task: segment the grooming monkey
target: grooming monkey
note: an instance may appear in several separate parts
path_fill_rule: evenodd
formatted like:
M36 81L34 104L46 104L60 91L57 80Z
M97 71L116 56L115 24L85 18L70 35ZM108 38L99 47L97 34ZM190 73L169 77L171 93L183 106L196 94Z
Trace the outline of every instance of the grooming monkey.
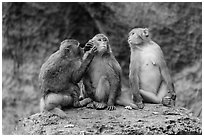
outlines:
M96 34L92 39L88 41L84 48L85 51L90 48L94 46L97 48L97 53L94 57L86 73L83 78L83 81L85 89L85 94L87 97L91 97L94 101L91 103L87 105L87 107L99 109L103 109L107 107L107 109L111 111L116 109L115 105L116 103L120 105L127 106L129 106L133 108L137 108L137 107L129 97L130 96L126 96L126 98L120 98L121 94L122 94L121 89L121 68L119 64L112 53L108 38L103 34ZM129 95L127 90L127 92L123 92Z
M39 80L41 92L43 93L43 97L41 98L40 107L41 112L45 110L53 113L63 118L67 117L65 112L61 110L61 107L71 106L76 107L80 107L85 105L92 101L89 97L81 101L79 101L80 89L78 85L79 82L86 71L89 65L93 58L97 48L93 47L90 51L88 51L85 59L83 61L82 58L83 52L79 45L80 45L78 41L73 39L67 39L69 40L64 40L61 44L59 50L52 54L44 64L42 65L39 76Z
M161 103L166 106L174 106L175 104L176 95L175 92L173 82L166 64L163 53L159 45L152 41L150 37L149 36L149 32L147 28L133 28L129 33L128 42L131 49L130 65L129 70L130 87L134 97L134 99L137 103L141 104L141 108L144 106L142 102L142 98L145 102L154 103Z

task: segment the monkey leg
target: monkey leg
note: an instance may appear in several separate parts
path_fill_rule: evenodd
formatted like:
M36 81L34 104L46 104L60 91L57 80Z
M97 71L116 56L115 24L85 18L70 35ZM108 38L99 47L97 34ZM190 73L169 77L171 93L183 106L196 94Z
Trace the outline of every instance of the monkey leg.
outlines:
M163 105L168 106L171 104L171 98L167 96L166 96L168 92L167 85L163 82L161 82L158 92L156 93L150 91L146 91L142 89L140 89L140 92L145 102L158 104L162 103Z
M129 75L130 81L130 89L132 94L133 92L133 100L138 107L139 109L143 109L144 107L143 99L141 95L140 96L139 85L139 78L136 72L135 72L132 74L130 70L130 77Z
M141 94L144 101L144 102L148 103L152 103L157 104L161 103L161 98L160 98L154 93L150 91L146 91L146 90L141 89L139 90Z
M94 105L96 109L103 109L107 107L107 104L105 102L107 101L108 97L109 94L108 94L110 87L110 85L108 81L105 76L102 76L99 81L98 84L97 88L96 89L95 96L95 100L98 102L94 102Z
M45 98L42 98L40 104L41 108L41 112L44 111L48 111L61 117L61 118L65 118L66 117L66 113L60 109L62 108L60 107L64 106L69 105L72 101L71 97L66 95L59 94L53 93L48 94Z
M132 109L139 109L137 105L133 103L133 99L132 95L128 89L122 89L121 95L117 98L116 103L117 104L123 106L127 109L131 110Z
M68 92L69 92L71 96L73 99L73 107L81 107L79 100L80 92L80 88L76 85L71 85L71 87Z

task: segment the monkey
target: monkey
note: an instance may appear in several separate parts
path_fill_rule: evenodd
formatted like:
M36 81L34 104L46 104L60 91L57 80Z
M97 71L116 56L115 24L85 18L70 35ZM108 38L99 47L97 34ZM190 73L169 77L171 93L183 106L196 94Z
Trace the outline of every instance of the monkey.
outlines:
M123 92L121 92L121 73L122 73L120 65L115 58L113 54L110 46L108 37L103 34L96 34L92 39L87 42L84 48L85 51L94 46L96 47L98 52L97 52L92 61L86 73L83 78L83 82L86 96L91 98L94 101L86 106L89 108L102 109L108 108L106 109L111 111L116 109L115 105L131 106L133 108L137 108L137 107L130 98L127 98L130 96L127 96L126 100L120 97ZM124 94L128 93L125 90Z
M153 103L157 104L161 103L165 106L175 106L176 92L175 94L174 85L168 69L167 66L163 53L159 45L152 40L151 39L149 35L149 30L146 28L133 28L129 33L128 37L128 41L130 48L131 52L130 61L129 72L130 88L134 98L137 102L137 103L141 104L141 109L144 105L142 101L143 101L147 103Z
M64 107L70 106L75 107L80 107L84 106L93 100L89 99L91 98L87 98L83 100L79 101L80 89L78 84L79 82L82 78L94 56L97 48L93 47L90 51L87 52L87 56L82 61L83 52L78 41L74 39L67 39L63 41L62 41L60 45L59 50L52 54L48 59L42 66L40 70L39 77L39 81L40 89L42 93L42 97L40 101L40 112L47 111L54 113L62 118L66 118L66 113L61 109Z

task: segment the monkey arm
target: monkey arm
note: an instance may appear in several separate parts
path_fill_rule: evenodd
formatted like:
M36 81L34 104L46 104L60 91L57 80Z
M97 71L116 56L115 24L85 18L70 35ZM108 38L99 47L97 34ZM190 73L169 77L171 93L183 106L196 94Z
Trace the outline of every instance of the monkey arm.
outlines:
M120 92L117 90L122 90L118 87L120 87L120 81L118 76L117 78L112 76L113 77L108 78L110 79L109 84L110 82L110 89L109 96L107 104L109 106L114 106L116 98L117 92Z
M130 69L129 79L130 81L130 89L133 94L133 98L136 103L141 103L142 102L142 98L139 92L139 80L138 71L137 73L138 69ZM134 71L131 71L132 70Z
M109 76L111 76L110 79L110 93L108 101L108 105L114 105L115 101L115 99L119 91L117 90L121 90L121 76L122 72L121 68L119 64L113 56L112 56L110 60L109 64L112 70L110 70L114 72L114 74L110 74Z
M172 97L174 100L175 96L174 98L175 94L174 85L168 69L166 64L164 60L160 62L160 66L161 64L160 68L161 74L164 81L167 85L168 91L168 92Z
M79 82L82 78L82 77L86 71L94 56L93 54L87 54L89 55L85 58L80 67L78 70L74 70L74 72L72 74L72 81L75 83L79 83Z

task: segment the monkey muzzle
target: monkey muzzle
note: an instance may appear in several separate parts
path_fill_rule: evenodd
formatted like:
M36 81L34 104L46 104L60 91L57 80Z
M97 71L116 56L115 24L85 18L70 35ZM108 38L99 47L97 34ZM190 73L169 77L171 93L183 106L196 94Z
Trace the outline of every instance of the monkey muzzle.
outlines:
M128 39L128 43L131 43L131 40L129 36Z

